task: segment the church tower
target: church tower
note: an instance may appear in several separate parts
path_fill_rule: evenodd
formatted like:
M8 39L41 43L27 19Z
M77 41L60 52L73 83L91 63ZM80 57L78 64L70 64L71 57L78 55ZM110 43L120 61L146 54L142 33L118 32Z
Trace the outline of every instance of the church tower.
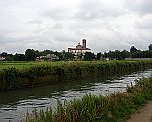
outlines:
M82 41L82 45L85 50L86 47L86 39L83 39Z

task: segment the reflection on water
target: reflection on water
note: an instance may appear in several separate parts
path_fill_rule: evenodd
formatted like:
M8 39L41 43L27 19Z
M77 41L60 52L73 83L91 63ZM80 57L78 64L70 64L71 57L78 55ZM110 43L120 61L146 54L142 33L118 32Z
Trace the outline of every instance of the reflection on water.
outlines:
M57 99L61 100L62 101L66 99L69 100L75 98L79 98L86 94L87 93L89 93L97 95L108 95L115 92L123 92L125 91L127 86L132 84L134 85L135 84L135 80L139 80L141 78L146 77L150 77L152 74L152 69L148 69L148 70L138 72L121 76L122 75L103 77L101 76L97 77L70 82L66 82L48 86L50 85L29 89L24 89L2 93L0 93L0 122L8 122L10 119L10 122L14 122L20 120L24 118L27 111L27 109L30 113L33 109L33 108L37 108L38 110L41 108L45 109L48 105L49 108L50 106L55 107L56 105Z

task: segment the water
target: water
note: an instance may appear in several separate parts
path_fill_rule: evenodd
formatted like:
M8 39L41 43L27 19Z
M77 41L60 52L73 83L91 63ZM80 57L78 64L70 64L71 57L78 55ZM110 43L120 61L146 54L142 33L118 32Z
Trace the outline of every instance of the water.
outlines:
M24 119L26 114L27 110L30 112L35 108L39 109L42 108L44 109L51 106L55 109L57 99L64 101L65 99L69 100L75 98L80 98L87 93L89 93L97 95L108 95L115 92L123 92L125 91L127 86L132 84L133 85L135 84L135 80L139 80L140 78L152 76L152 69L146 69L148 70L136 72L131 74L110 76L106 77L101 77L103 76L92 78L86 79L70 82L59 83L54 85L50 85L30 89L24 89L2 93L0 93L0 122L14 122L19 121Z

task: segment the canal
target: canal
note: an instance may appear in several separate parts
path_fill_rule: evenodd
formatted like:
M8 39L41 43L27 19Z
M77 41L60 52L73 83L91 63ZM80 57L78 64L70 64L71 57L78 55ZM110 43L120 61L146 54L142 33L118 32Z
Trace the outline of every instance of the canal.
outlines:
M103 77L103 76L94 77L86 79L79 80L71 82L58 83L58 84L44 86L33 88L22 89L13 91L11 91L0 93L0 122L15 122L24 119L27 111L31 113L34 108L40 109L44 109L48 106L49 108L50 106L54 109L55 109L57 101L58 100L64 101L65 99L68 100L75 98L80 98L84 95L88 93L94 94L97 95L108 95L115 92L123 92L125 91L127 86L134 85L136 80L137 81L142 78L146 78L152 76L152 69L147 69L147 70L135 72L133 73L122 74L110 76Z

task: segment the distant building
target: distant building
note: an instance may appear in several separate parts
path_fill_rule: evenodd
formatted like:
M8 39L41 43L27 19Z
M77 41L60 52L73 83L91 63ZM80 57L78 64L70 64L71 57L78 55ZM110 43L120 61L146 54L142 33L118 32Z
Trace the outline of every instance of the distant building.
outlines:
M48 54L45 56L40 56L35 59L37 60L59 60L59 57L54 54Z
M68 52L74 54L76 56L81 55L85 55L86 52L91 52L91 49L86 47L86 39L83 39L82 42L82 46L79 41L78 45L74 48L68 48Z
M0 61L4 61L5 59L5 57L1 56L0 57Z
M59 60L59 57L54 54L47 54L46 57L47 60Z

